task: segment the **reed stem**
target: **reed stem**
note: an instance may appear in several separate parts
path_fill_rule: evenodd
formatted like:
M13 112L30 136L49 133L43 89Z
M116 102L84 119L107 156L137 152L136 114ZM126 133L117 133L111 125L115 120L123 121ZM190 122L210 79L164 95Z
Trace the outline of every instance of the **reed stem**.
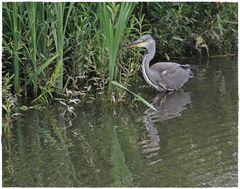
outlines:
M63 3L56 3L55 5L57 20L57 28L56 26L57 32L57 46L56 44L57 49L57 53L59 56L57 58L57 63L59 67L60 65L60 72L58 78L58 91L61 92L62 92L63 86L63 56L64 42L63 19Z
M111 4L112 6L108 6L106 3L100 3L99 17L102 27L102 32L105 38L106 42L106 46L108 55L109 63L109 79L108 92L111 93L112 89L112 83L113 79L117 77L117 66L116 64L119 47L122 37L122 35L129 19L135 6L135 3L121 3L117 4L113 3ZM120 8L119 9L116 7L120 6ZM109 7L110 7L111 10L109 10Z
M34 2L30 2L30 7L29 16L31 32L31 39L32 51L30 57L31 55L31 60L33 65L34 71L35 74L37 71L37 58L36 60L37 53L36 36L36 3ZM34 86L33 91L35 98L37 95L37 76L36 73L33 79L33 82Z
M13 56L14 70L14 89L16 94L19 94L19 65L18 50L19 36L18 32L17 19L17 3L15 2L13 2L13 39L14 43L13 46L13 50L14 58Z

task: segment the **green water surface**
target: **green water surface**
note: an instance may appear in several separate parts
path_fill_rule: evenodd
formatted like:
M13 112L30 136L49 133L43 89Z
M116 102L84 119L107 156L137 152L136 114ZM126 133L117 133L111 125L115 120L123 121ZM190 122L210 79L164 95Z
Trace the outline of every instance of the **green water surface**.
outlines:
M67 113L54 106L38 110L29 110L16 117L13 124L12 137L7 140L3 135L3 186L66 186L71 187L92 186L99 187L103 186L166 187L191 187L214 186L218 187L229 186L237 186L237 139L237 117L238 105L237 82L237 60L222 59L196 60L193 63L198 65L195 75L180 91L167 95L158 94L155 90L148 87L144 81L139 87L135 87L134 91L153 104L158 109L156 113L139 102L135 102L138 106L127 103L112 105L103 100L95 100L91 102L74 106L75 116Z

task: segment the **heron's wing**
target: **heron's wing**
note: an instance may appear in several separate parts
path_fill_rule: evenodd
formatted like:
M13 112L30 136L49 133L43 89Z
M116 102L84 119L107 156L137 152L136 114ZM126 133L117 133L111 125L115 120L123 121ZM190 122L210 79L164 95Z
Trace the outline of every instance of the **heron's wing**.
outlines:
M153 79L159 83L157 84L163 85L165 88L170 89L177 89L183 86L183 85L190 77L191 71L187 66L183 67L179 64L170 62L160 62L151 66L150 68L155 74L155 78Z

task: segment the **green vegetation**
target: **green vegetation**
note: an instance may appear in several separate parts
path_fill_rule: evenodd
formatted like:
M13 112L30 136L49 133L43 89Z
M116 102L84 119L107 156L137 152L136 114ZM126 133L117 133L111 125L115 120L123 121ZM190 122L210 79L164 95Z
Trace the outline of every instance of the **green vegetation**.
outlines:
M198 55L199 53L204 53L205 45L208 47L210 55L235 54L237 53L237 45L236 41L237 37L237 28L238 24L237 19L237 3L221 3L217 2L209 3L198 3L148 3L144 6L141 7L146 16L146 21L150 26L157 39L157 49L159 49L160 55L167 59L170 57L180 57L185 56L190 57Z
M29 98L38 104L49 103L52 98L61 95L68 95L77 96L81 99L81 94L93 93L107 94L121 100L126 93L114 86L112 81L116 81L122 86L129 87L129 83L135 82L140 78L138 74L142 54L137 50L130 50L122 47L145 33L152 33L156 38L158 55L163 59L198 56L207 52L210 56L217 55L236 54L237 50L237 3L167 3L163 2L153 3L75 3L19 2L15 3L5 2L3 6L3 34L2 38L3 44L2 66L3 74L3 103L7 109L6 104L16 104L20 99ZM8 102L12 99L19 99L12 102ZM10 100L7 96L13 96Z
M13 44L14 42L13 49L13 55L14 53L13 61L14 67L13 65L14 71L14 89L16 94L20 93L19 92L19 69L18 52L18 45L19 39L17 21L17 5L15 1L13 4L12 16L13 18L13 24L12 22L13 28ZM10 16L9 14L8 16Z
M119 46L122 38L122 33L123 33L129 18L130 17L135 5L134 3L123 3L115 5L113 2L113 6L109 6L104 3L100 3L99 6L99 17L101 25L102 32L105 38L108 57L109 63L109 91L113 90L112 89L111 85L111 81L115 78L117 74L116 65L117 54L119 50Z

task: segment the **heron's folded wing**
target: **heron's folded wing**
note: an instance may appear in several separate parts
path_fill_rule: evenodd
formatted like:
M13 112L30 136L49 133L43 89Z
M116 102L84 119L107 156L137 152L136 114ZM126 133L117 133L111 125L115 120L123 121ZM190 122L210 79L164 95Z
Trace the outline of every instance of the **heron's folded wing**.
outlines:
M175 63L171 63L167 62L168 63L162 62L164 63L158 63L153 65L151 68L158 72L159 76L159 83L164 85L167 89L177 89L183 86L184 83L189 79L190 75L190 71L187 69L182 68L179 64Z

